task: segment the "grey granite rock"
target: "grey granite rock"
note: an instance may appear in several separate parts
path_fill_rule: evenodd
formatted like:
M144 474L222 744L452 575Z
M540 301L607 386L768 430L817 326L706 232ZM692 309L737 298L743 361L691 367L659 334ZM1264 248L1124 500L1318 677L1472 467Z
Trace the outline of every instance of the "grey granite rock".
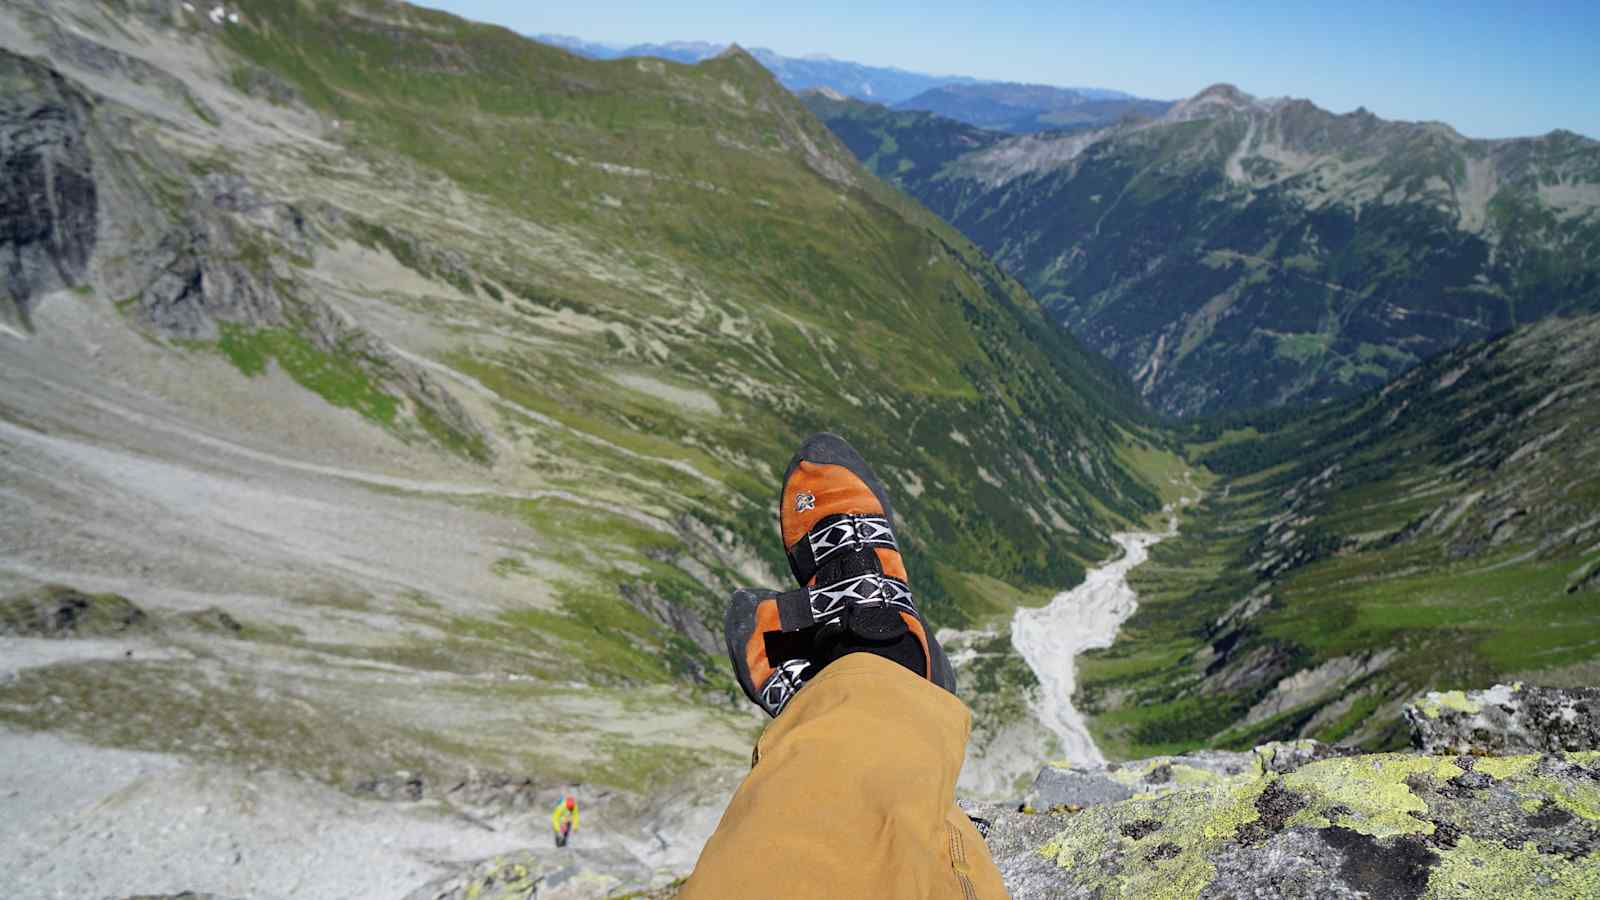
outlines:
M1413 745L1424 753L1512 754L1516 753L1600 750L1600 689L1560 689L1518 685L1499 685L1484 691L1430 693L1407 707L1403 712L1411 729Z
M1074 806L1083 807L1119 801L1133 796L1134 792L1131 788L1115 781L1098 772L1084 771L1046 766L1038 774L1024 802L1034 809L1047 810L1057 806Z

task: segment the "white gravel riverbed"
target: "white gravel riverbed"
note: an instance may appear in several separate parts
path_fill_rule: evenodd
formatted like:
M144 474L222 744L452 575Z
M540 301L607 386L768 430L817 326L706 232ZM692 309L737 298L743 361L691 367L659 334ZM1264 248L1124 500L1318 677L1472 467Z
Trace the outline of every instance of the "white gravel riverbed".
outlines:
M1083 584L1059 594L1044 607L1018 609L1011 627L1012 642L1039 679L1040 687L1034 702L1035 717L1061 741L1061 757L1076 766L1102 765L1107 761L1090 735L1085 718L1072 704L1076 685L1075 658L1079 653L1112 645L1121 624L1137 609L1137 595L1127 582L1128 573L1147 559L1150 547L1177 533L1177 517L1168 506L1169 526L1166 532L1124 532L1111 536L1124 552L1119 557L1088 572Z

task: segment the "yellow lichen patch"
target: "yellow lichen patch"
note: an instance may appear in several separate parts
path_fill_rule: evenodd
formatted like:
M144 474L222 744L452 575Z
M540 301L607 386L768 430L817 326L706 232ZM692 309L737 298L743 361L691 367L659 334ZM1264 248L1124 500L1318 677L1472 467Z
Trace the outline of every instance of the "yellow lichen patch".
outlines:
M1320 761L1284 776L1282 782L1285 788L1308 796L1313 810L1342 804L1353 812L1341 819L1340 824L1359 832L1380 838L1403 834L1431 832L1432 826L1409 814L1426 812L1427 805L1411 791L1405 780L1414 775L1429 775L1439 782L1464 773L1450 758L1413 756L1401 754L1377 754L1373 755Z
M1143 765L1139 767L1124 765L1114 771L1109 771L1103 774L1110 779L1126 786L1136 788L1149 786L1144 784L1144 780L1149 774L1162 765L1167 764L1165 760L1157 758L1144 761Z
M1571 863L1559 856L1540 854L1530 843L1514 850L1494 841L1481 842L1465 835L1455 847L1441 854L1441 861L1431 874L1425 896L1431 898L1491 897L1512 900L1516 898L1583 898L1600 896L1600 859L1590 857Z
M1481 757L1475 759L1473 771L1490 776L1498 780L1503 780L1516 777L1527 772L1537 764L1538 756L1527 756L1501 757Z
M1108 842L1108 835L1115 833L1114 829L1105 827L1103 822L1098 823L1099 827L1080 827L1080 823L1096 821L1104 816L1081 816L1072 820L1067 827L1041 849L1039 853L1054 860L1062 869L1071 869L1082 864L1092 865L1101 858Z
M1238 780L1239 776L1228 776L1204 769L1181 764L1174 764L1172 768L1173 782L1181 786L1192 786L1234 780ZM1249 773L1253 776L1258 773Z
M1165 758L1146 760L1142 767L1125 766L1113 772L1104 773L1111 780L1138 791L1145 797L1161 795L1177 788L1208 785L1246 780L1260 773L1251 772L1241 776L1225 775ZM1145 781L1155 770L1164 766L1171 772L1163 782L1152 784Z
M1600 787L1593 782L1565 782L1558 779L1539 776L1526 779L1517 785L1518 791L1527 796L1529 800L1548 799L1566 811L1589 821L1600 821Z
M1167 793L1086 809L1038 852L1071 872L1074 883L1089 890L1099 886L1105 894L1157 898L1187 898L1196 896L1215 875L1215 868L1206 858L1226 842L1234 839L1239 825L1257 816L1253 803L1269 780L1233 778L1195 787L1176 787ZM1162 827L1137 838L1128 836L1123 828L1145 820L1157 821Z
M1430 718L1437 719L1445 708L1471 714L1479 712L1483 706L1469 699L1464 691L1456 690L1445 692L1431 692L1416 703L1416 707Z
M1247 789L1235 791L1208 813L1201 824L1200 832L1208 840L1218 841L1233 838L1239 827L1261 817L1254 803L1274 778L1253 779Z

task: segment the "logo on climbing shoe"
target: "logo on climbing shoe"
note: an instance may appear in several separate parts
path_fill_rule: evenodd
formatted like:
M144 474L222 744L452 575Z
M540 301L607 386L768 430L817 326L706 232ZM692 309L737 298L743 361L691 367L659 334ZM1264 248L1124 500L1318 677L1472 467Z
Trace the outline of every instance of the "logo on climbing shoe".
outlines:
M810 511L815 508L815 498L812 493L803 491L796 494L795 505L795 512L800 513Z

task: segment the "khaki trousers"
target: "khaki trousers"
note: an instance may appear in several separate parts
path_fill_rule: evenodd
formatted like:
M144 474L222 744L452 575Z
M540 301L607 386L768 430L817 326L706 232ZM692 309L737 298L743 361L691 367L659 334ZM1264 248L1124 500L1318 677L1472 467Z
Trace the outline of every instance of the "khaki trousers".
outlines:
M954 794L970 727L970 713L956 697L895 663L868 653L853 653L833 662L802 688L759 738L752 770L738 790L679 896L683 900L718 898L956 898L976 900L1008 896L982 837L955 804Z

